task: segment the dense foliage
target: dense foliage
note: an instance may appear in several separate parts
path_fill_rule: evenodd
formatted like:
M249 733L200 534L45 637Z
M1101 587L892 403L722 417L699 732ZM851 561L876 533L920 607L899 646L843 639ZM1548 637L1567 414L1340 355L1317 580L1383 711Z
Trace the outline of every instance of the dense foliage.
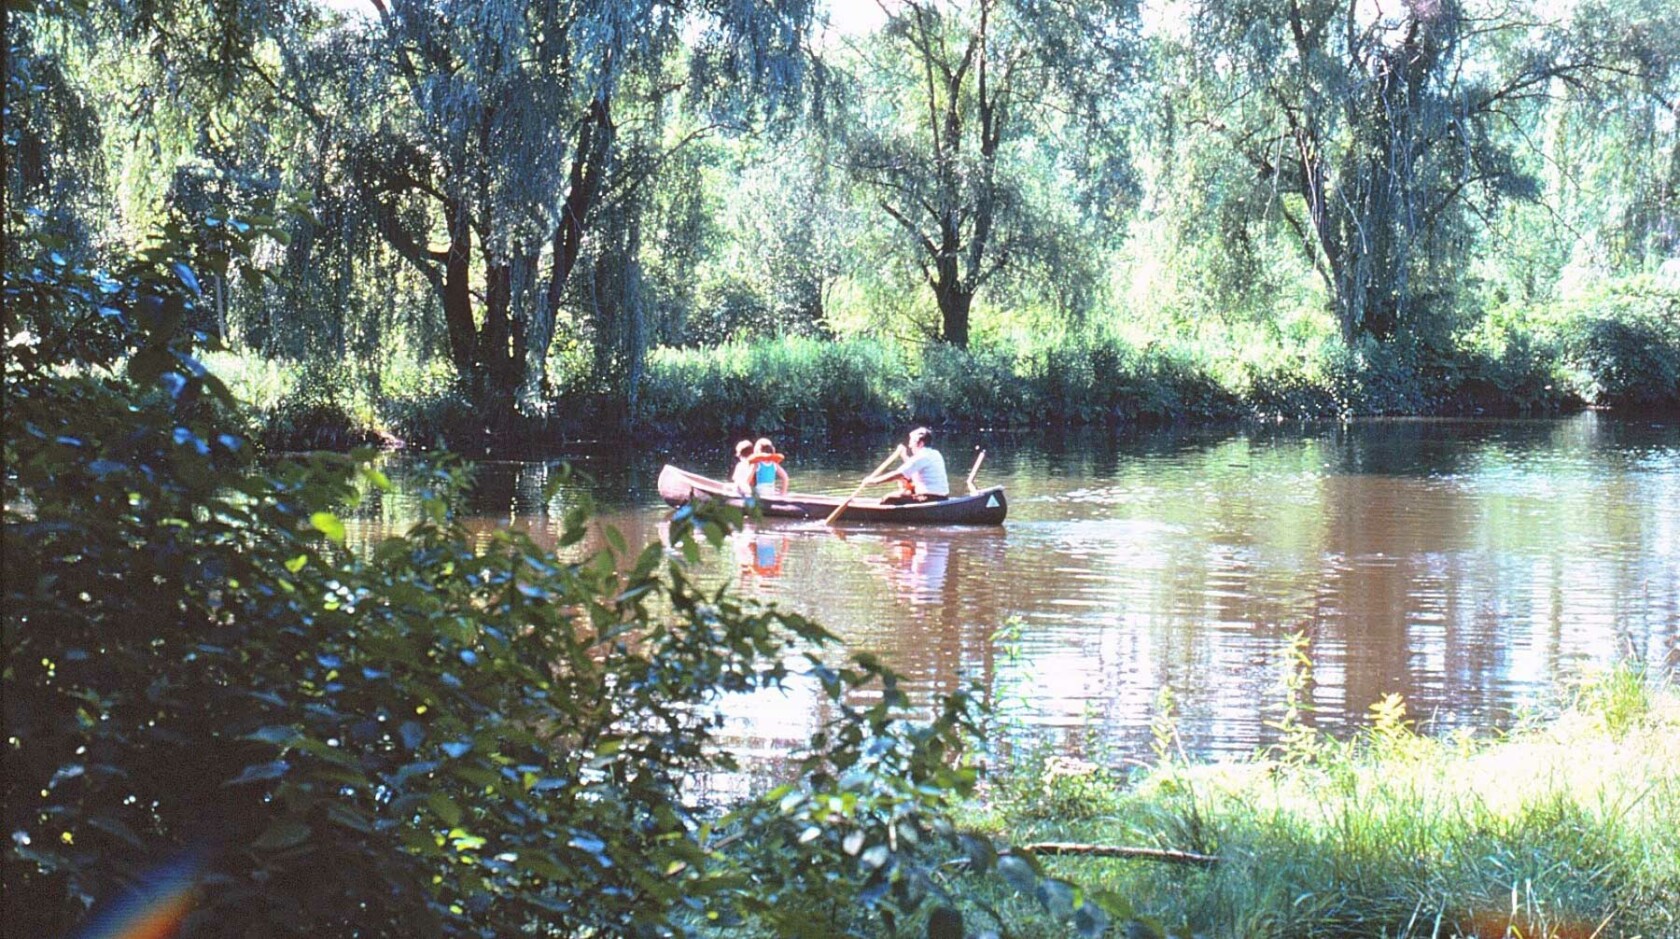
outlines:
M1013 414L966 410L925 390L948 382L942 343L970 349L994 396L1093 349L1165 349L1219 387L1217 412L1266 416L1545 410L1576 405L1675 408L1680 231L1679 22L1671 5L1635 0L1506 5L1469 1L1389 6L1201 0L1172 7L1002 0L896 0L883 4L372 3L367 7L266 0L205 11L176 4L25 4L10 17L6 185L12 204L37 206L72 261L110 254L161 222L186 226L195 257L227 252L225 217L275 220L259 246L281 276L246 283L209 264L197 327L226 341L240 374L281 374L285 388L237 385L271 411L279 444L476 434L494 442L630 422L707 435L681 385L697 370L739 373L746 395L806 394L791 405L731 407L753 429L837 429L884 420L1085 421L1123 414L1193 416L1206 408L1171 404L1180 393L1127 369L1026 395ZM862 342L842 359L867 377L776 371L787 355L736 347L789 338Z

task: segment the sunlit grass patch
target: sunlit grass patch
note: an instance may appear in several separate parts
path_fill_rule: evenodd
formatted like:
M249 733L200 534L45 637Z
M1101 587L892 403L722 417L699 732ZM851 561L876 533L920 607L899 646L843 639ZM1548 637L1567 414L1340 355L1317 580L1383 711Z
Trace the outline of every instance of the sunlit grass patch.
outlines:
M1015 843L1062 839L1210 851L1222 860L1208 871L1132 860L1055 860L1054 869L1092 889L1111 890L1169 927L1204 937L1324 936L1655 937L1680 936L1680 700L1670 683L1622 665L1582 680L1567 707L1552 720L1496 738L1418 736L1392 710L1351 741L1326 741L1305 761L1269 754L1239 764L1193 765L1172 757L1136 777L1121 793L1102 792L1099 813L1043 812L1027 804L1032 786L1015 783L993 787L1001 799L989 824ZM1047 777L1055 800L1079 797L1091 781Z
M903 407L899 394L904 382L905 367L900 350L890 345L866 339L834 341L790 337L753 343L733 343L705 349L656 349L650 354L639 406L641 418L653 425L691 436L778 432L816 434L836 430L886 427L902 419Z

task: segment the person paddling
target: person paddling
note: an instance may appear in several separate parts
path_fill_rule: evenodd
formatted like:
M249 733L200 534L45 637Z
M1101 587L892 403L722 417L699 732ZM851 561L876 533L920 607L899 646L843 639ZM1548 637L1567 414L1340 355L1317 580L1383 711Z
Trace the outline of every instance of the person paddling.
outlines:
M781 466L783 458L776 450L772 442L767 438L760 438L756 443L751 457L753 492L760 498L771 498L787 493L789 486L789 476Z
M943 501L949 498L949 485L945 462L942 455L930 446L932 434L930 428L920 427L911 431L908 437L908 449L900 446L899 453L903 461L899 466L866 479L864 485L874 485L900 479L908 483L908 491L880 499L881 504L901 504Z

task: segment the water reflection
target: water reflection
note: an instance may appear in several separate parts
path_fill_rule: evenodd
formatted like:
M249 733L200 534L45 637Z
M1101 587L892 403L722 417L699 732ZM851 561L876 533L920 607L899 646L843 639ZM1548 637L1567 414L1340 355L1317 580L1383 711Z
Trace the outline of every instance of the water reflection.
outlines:
M1360 722L1373 702L1398 691L1430 729L1497 726L1583 664L1627 655L1661 666L1680 664L1680 425L1613 421L1587 415L1558 421L1478 422L1390 421L1324 429L1199 430L1132 437L946 438L949 453L988 447L983 483L1009 487L1012 515L1003 529L829 528L813 522L758 522L703 562L700 578L811 616L853 646L875 652L906 674L919 700L976 682L998 700L1024 702L1016 737L1077 749L1093 740L1124 755L1145 750L1156 694L1167 685L1177 697L1187 746L1200 754L1241 754L1271 738L1290 632L1305 631L1314 641L1316 721L1334 728ZM716 452L575 455L597 478L587 488L631 544L659 540L666 513L652 486L662 461L709 466ZM541 493L556 469L544 464L494 464L481 469L471 525L485 534L516 523L552 544L561 512L585 490L573 485L545 506ZM730 706L742 737L782 752L824 717L811 688ZM840 452L793 452L788 459L803 491L848 492L887 441L864 440ZM415 517L401 493L369 509L361 523L371 534ZM1013 619L1018 635L1001 646L996 631Z
M865 559L877 563L892 587L892 591L901 603L913 606L945 603L951 548L950 540L904 537L887 539L880 557Z
M769 580L781 576L783 560L788 550L788 533L765 529L749 524L742 531L734 533L729 538L735 559L740 571L742 585L750 590L753 579Z

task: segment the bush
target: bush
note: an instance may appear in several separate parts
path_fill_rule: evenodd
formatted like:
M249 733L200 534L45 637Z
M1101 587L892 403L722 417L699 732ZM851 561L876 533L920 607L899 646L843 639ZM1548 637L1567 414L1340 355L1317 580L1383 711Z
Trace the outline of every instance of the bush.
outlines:
M870 340L827 342L812 339L788 338L747 345L731 344L708 349L659 349L650 354L639 406L641 419L662 432L697 438L715 438L766 433L818 434L836 431L879 429L898 423L903 413L891 390L900 383L903 370L892 348Z
M398 370L382 382L382 397L378 404L378 411L382 421L396 437L408 445L454 449L460 451L481 443L483 423L454 373L453 366L437 361L428 367L414 367Z
M1554 411L1568 405L1581 403L1569 391L1569 385L1559 369L1560 354L1556 343L1527 327L1510 326L1497 330L1489 325L1478 334L1461 339L1461 375L1456 388L1452 389L1452 410L1476 413L1529 413L1537 411Z
M1322 358L1303 357L1298 359L1275 357L1260 359L1245 359L1239 364L1235 392L1253 415L1262 419L1282 419L1305 420L1334 419L1343 416L1344 404L1328 381L1322 366Z
M963 349L944 344L931 344L923 350L920 371L911 379L907 396L911 420L929 424L965 423L1004 426L1021 423L1027 419L1027 400L1024 386L1014 372L1014 356L1004 351L985 348Z
M913 417L919 422L984 424L996 426L1095 424L1138 420L1171 421L1192 417L1211 418L1233 416L1236 402L1200 362L1179 351L1152 344L1140 350L1112 337L1067 339L1030 349L971 348L967 350L936 344L925 349L921 373L913 379L909 397Z
M1565 362L1575 371L1582 396L1593 403L1610 407L1669 408L1680 406L1680 290L1662 288L1642 280L1618 285L1600 296L1581 302L1576 312L1560 329Z
M693 776L730 766L714 742L710 707L719 695L774 686L786 676L794 640L821 644L827 637L809 622L698 592L658 544L636 553L618 547L567 565L516 531L477 544L449 508L462 477L446 466L434 471L421 525L353 555L334 508L350 498L355 474L382 488L378 472L325 454L262 472L244 461L240 441L198 427L158 403L135 412L114 385L71 381L30 395L7 456L18 472L6 524L7 831L17 833L7 862L8 934L62 935L87 905L176 851L205 852L209 890L195 935L348 933L506 935L539 928L553 935L654 930L680 911L685 896L728 912L752 897L703 844L704 819L683 794ZM963 776L944 775L955 721L893 749L932 794L896 811L892 825L909 826L962 790ZM902 700L886 699L877 713L836 721L852 731L817 754L830 765L857 765L861 748L896 739ZM561 543L582 540L588 515L581 506L566 514ZM880 677L876 668L834 682L837 695ZM693 550L696 530L679 519L675 543ZM810 798L826 804L826 779L809 784Z

